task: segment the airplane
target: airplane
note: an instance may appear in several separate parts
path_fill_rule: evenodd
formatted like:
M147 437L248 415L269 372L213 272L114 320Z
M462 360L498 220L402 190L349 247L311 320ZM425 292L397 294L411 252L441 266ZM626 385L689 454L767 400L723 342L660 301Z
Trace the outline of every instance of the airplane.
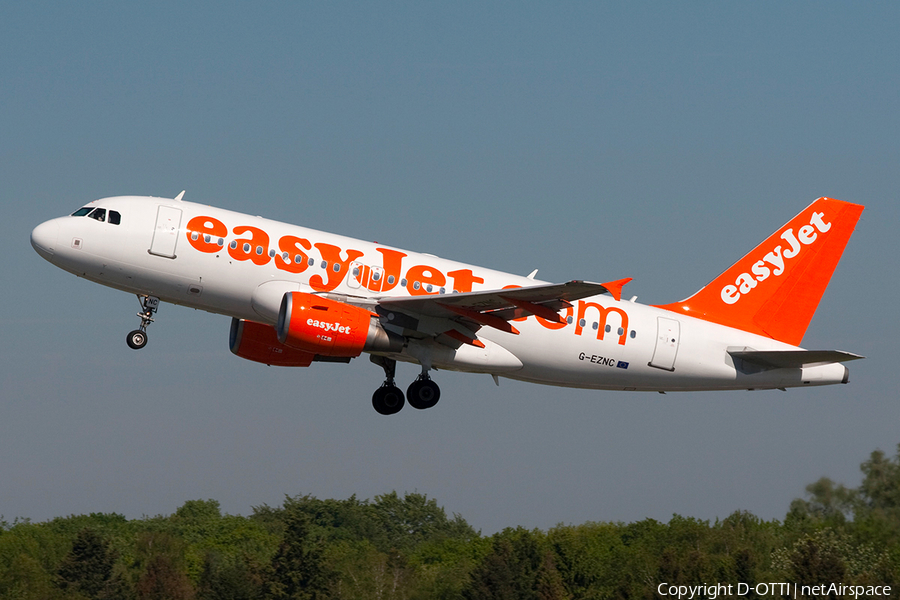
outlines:
M498 386L500 377L546 385L604 390L659 391L760 390L848 383L849 371L843 363L864 357L844 351L803 349L799 346L824 291L863 210L864 206L821 197L716 278L684 301L650 306L622 299L622 288L631 278L599 283L577 280L557 284L517 275L185 201L183 192L173 199L130 196L95 199L69 215L41 223L31 232L31 244L41 257L76 276L136 295L141 303L140 326L126 335L129 348L142 349L147 343L147 328L163 301L232 317L229 344L232 354L271 366L309 367L313 362L349 362L364 352L384 371L385 381L372 395L373 408L382 415L396 414L407 402L417 410L434 407L441 392L429 371L447 370L491 375ZM422 371L403 393L395 384L396 361L418 364Z

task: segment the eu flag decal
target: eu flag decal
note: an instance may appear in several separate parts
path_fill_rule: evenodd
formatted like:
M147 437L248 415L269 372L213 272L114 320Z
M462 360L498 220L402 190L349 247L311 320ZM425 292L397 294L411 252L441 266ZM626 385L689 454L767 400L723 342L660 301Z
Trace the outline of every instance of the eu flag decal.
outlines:
M624 361L618 361L616 367L619 368L623 369L627 369L629 365L629 363Z

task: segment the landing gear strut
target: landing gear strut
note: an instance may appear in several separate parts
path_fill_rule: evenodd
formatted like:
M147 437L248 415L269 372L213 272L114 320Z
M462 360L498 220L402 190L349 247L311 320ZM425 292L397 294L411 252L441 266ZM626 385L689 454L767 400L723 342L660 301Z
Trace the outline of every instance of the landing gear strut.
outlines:
M396 364L396 360L375 356L370 356L370 360L384 369L386 379L382 386L375 391L372 398L373 407L379 414L386 415L390 415L395 414L403 408L405 402L402 391L395 386L394 379Z
M142 349L147 343L148 339L146 331L148 325L154 321L153 314L158 310L159 300L157 297L145 295L138 295L138 299L141 301L142 311L136 315L142 320L139 329L131 331L127 336L126 340L129 347L133 349Z

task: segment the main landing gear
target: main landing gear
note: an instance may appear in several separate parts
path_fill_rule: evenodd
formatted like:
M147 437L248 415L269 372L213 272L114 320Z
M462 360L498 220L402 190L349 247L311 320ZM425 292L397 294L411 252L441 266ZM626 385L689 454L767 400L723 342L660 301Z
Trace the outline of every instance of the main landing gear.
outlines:
M141 301L142 311L136 315L142 320L139 329L131 331L127 336L126 340L129 347L136 350L144 347L147 343L148 339L146 331L148 325L154 321L152 317L154 313L158 310L159 302L159 298L145 295L138 295L138 299Z
M386 415L397 414L403 407L405 402L403 392L395 385L394 378L396 366L396 360L377 356L370 356L371 361L384 369L386 379L382 386L375 391L372 398L373 407L379 414ZM412 407L418 409L427 409L436 405L440 397L440 390L438 386L428 375L427 369L423 367L423 373L407 388L407 400Z

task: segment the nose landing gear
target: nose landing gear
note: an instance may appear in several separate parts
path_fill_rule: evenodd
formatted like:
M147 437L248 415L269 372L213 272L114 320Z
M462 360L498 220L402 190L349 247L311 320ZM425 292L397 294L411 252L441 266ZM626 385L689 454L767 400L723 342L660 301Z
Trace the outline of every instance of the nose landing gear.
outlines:
M140 294L137 298L141 301L142 311L136 315L142 320L139 329L131 331L127 336L126 340L129 347L136 350L144 347L147 343L148 339L146 331L148 325L154 321L152 316L158 310L159 302L159 298L147 295L141 296Z

